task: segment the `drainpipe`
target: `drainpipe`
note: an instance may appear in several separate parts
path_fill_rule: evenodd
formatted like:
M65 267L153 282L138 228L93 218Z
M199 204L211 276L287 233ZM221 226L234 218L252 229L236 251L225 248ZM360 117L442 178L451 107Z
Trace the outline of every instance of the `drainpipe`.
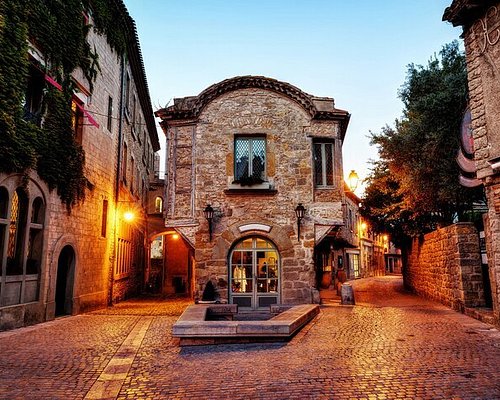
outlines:
M115 203L114 226L113 260L110 264L110 273L108 293L108 306L113 306L113 300L114 272L117 261L117 244L118 214L119 200L120 186L120 182L122 163L123 135L124 104L124 93L125 71L125 58L122 54L120 61L120 89L119 108L118 131L117 162L115 181L115 190L114 197Z

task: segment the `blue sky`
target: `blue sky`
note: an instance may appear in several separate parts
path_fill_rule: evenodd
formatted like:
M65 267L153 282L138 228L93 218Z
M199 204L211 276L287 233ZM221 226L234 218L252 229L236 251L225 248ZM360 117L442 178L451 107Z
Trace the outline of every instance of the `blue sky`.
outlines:
M351 112L351 119L343 149L345 177L352 168L357 170L361 178L366 177L369 166L368 161L377 157L376 148L370 146L368 136L370 131L377 132L386 124L392 125L402 112L402 104L396 93L404 82L408 63L423 64L446 43L459 38L462 31L441 20L445 8L451 4L451 0L204 0L124 0L129 12L136 22L154 110L164 106L175 97L196 95L212 84L231 77L242 75L262 75L290 83L311 95L334 97L336 106Z

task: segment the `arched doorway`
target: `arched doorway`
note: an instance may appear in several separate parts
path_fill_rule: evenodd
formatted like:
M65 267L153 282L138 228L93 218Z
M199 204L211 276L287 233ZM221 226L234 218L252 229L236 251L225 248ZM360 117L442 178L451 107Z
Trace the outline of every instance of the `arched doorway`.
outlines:
M266 239L258 237L250 237L242 240L234 246L229 255L229 301L234 304L238 304L240 309L264 309L268 307L272 304L278 304L280 300L281 282L279 253L274 244Z
M73 303L73 290L75 263L75 252L71 245L66 245L62 250L59 256L58 261L55 300L56 305L55 310L55 316L67 315L71 315Z

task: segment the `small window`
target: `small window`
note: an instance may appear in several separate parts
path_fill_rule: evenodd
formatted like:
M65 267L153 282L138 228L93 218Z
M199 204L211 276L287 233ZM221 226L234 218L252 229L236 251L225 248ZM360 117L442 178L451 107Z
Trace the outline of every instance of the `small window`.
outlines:
M44 74L38 69L34 65L30 65L26 92L24 100L24 119L33 123L39 126L41 125L43 102L43 91L45 87L45 81Z
M156 213L160 213L162 212L163 204L163 200L162 198L158 196L155 200L155 211Z
M125 107L127 112L128 112L130 108L129 103L130 105L130 77L128 73L126 75L124 91L125 95Z
M127 167L128 151L128 147L126 143L124 143L123 153L122 168L122 179L124 184L127 185Z
M135 139L136 121L136 98L137 97L133 96L132 103L132 131Z
M101 237L105 238L107 234L107 224L108 204L108 200L103 200L102 208L102 212L101 231Z
M131 161L130 159L131 165L130 184L130 189L131 193L134 193L134 186L135 168L135 161L133 157L131 157Z
M82 105L78 103L75 97L72 101L72 127L76 143L82 145L83 122L84 115L83 114Z
M113 99L109 95L108 100L107 121L107 129L110 133L112 129L112 124L113 106Z
M235 137L234 154L234 175L235 179L234 183L246 184L249 185L263 183L266 179L266 141L264 137Z
M325 187L334 186L334 143L314 143L314 179L316 187Z

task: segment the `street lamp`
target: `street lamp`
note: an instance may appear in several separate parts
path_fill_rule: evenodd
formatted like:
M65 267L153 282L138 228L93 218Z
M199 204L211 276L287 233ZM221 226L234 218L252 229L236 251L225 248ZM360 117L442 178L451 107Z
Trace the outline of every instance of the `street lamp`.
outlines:
M296 208L295 207L295 212L297 220L298 232L298 241L300 241L300 223L301 221L304 217L305 213L305 209L301 202L300 202Z
M207 205L203 211L204 215L204 216L207 220L209 229L209 234L210 242L212 239L212 223L214 215L214 210L209 203Z
M349 189L353 192L355 191L358 185L359 181L359 177L355 170L351 170L351 171L348 177L347 182Z
M131 211L128 211L124 212L123 216L125 220L125 221L129 222L133 221L134 217L134 213Z

